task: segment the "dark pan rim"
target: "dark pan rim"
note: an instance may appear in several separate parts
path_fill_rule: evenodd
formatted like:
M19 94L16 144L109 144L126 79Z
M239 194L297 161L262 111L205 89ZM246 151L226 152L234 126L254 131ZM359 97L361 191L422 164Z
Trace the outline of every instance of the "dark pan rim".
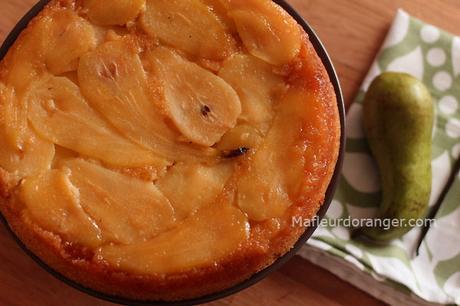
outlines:
M124 305L148 306L181 306L196 305L213 301L229 296L245 289L255 284L277 270L288 261L292 258L311 236L316 229L319 222L314 226L307 228L291 250L281 257L268 267L252 276L248 279L234 286L219 292L193 299L172 302L156 301L146 301L134 300L106 294L97 291L93 289L87 288L56 271L44 262L36 255L31 251L23 243L10 228L6 219L0 213L0 218L16 242L23 250L27 254L45 270L56 278L70 286L94 297L107 301ZM338 183L343 162L345 147L345 107L341 88L338 77L332 62L324 46L314 31L306 21L284 0L273 0L290 14L303 28L309 36L311 42L322 61L327 71L334 88L336 94L341 126L341 132L339 156L333 176L330 182L326 193L324 202L317 214L320 221L324 216L329 207ZM28 24L44 7L51 0L40 0L17 24L7 37L0 48L0 60L3 59L22 31L26 28Z

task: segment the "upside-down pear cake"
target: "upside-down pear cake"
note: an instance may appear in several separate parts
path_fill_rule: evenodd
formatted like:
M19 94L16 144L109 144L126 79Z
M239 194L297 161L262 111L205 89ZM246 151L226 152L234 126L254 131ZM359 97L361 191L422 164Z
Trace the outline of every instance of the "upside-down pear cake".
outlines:
M312 219L321 207L338 159L340 128L337 102L331 82L307 35L296 21L274 2L264 0L52 0L25 29L0 64L0 153L1 211L12 229L30 250L56 271L86 287L111 295L140 300L181 300L205 295L233 286L266 267L291 249L305 229L292 218Z

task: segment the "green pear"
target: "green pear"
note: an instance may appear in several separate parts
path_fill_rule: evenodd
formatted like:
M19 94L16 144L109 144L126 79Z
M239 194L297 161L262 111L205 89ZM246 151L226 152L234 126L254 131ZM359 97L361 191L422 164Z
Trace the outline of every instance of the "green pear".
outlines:
M364 104L364 127L371 151L378 165L382 184L382 201L380 205L380 221L389 222L359 229L354 234L378 243L384 243L399 238L411 230L414 225L408 221L424 218L427 213L431 189L432 176L431 163L433 119L433 101L429 91L423 83L408 74L387 72L382 74L373 81L365 97Z

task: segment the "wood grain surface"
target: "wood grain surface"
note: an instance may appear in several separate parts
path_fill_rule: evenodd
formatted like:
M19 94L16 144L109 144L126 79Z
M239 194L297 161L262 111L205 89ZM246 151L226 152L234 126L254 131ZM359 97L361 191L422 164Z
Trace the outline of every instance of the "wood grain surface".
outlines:
M405 8L410 14L460 35L460 1L456 0L288 0L314 28L321 38L329 52L337 69L343 87L346 104L350 104L390 25L397 8ZM383 304L335 277L327 271L314 266L299 258L295 257L281 269L256 285L228 298L208 304L212 306L237 305L259 305L270 306L287 305L291 306L304 305L366 305L370 306ZM0 306L103 306L114 305L90 297L63 284L38 267L30 258L25 255L13 241L4 227L0 225ZM0 41L3 41L7 34L23 14L34 4L36 0L0 0Z

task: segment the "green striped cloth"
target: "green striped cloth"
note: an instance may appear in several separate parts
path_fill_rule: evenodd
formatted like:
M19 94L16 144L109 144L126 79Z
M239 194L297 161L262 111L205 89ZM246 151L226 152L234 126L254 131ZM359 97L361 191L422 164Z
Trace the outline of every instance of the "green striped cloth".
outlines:
M406 12L399 10L382 48L362 85L361 89L348 113L347 144L343 173L334 199L326 217L330 220L346 218L350 216L356 219L375 216L381 198L379 178L375 163L371 156L362 128L362 101L365 93L372 80L383 71L406 72L423 81L431 91L436 103L436 120L433 132L433 147L432 158L433 176L431 206L437 200L460 153L460 38L410 16ZM420 235L420 229L412 230L409 234L385 247L374 247L350 239L350 230L345 226L326 226L320 227L302 250L301 255L317 264L321 265L373 295L391 304L408 305L422 305L430 302L442 304L460 304L460 175L451 189L436 218L436 224L429 232L422 245L420 255L414 259L413 254L416 243Z

